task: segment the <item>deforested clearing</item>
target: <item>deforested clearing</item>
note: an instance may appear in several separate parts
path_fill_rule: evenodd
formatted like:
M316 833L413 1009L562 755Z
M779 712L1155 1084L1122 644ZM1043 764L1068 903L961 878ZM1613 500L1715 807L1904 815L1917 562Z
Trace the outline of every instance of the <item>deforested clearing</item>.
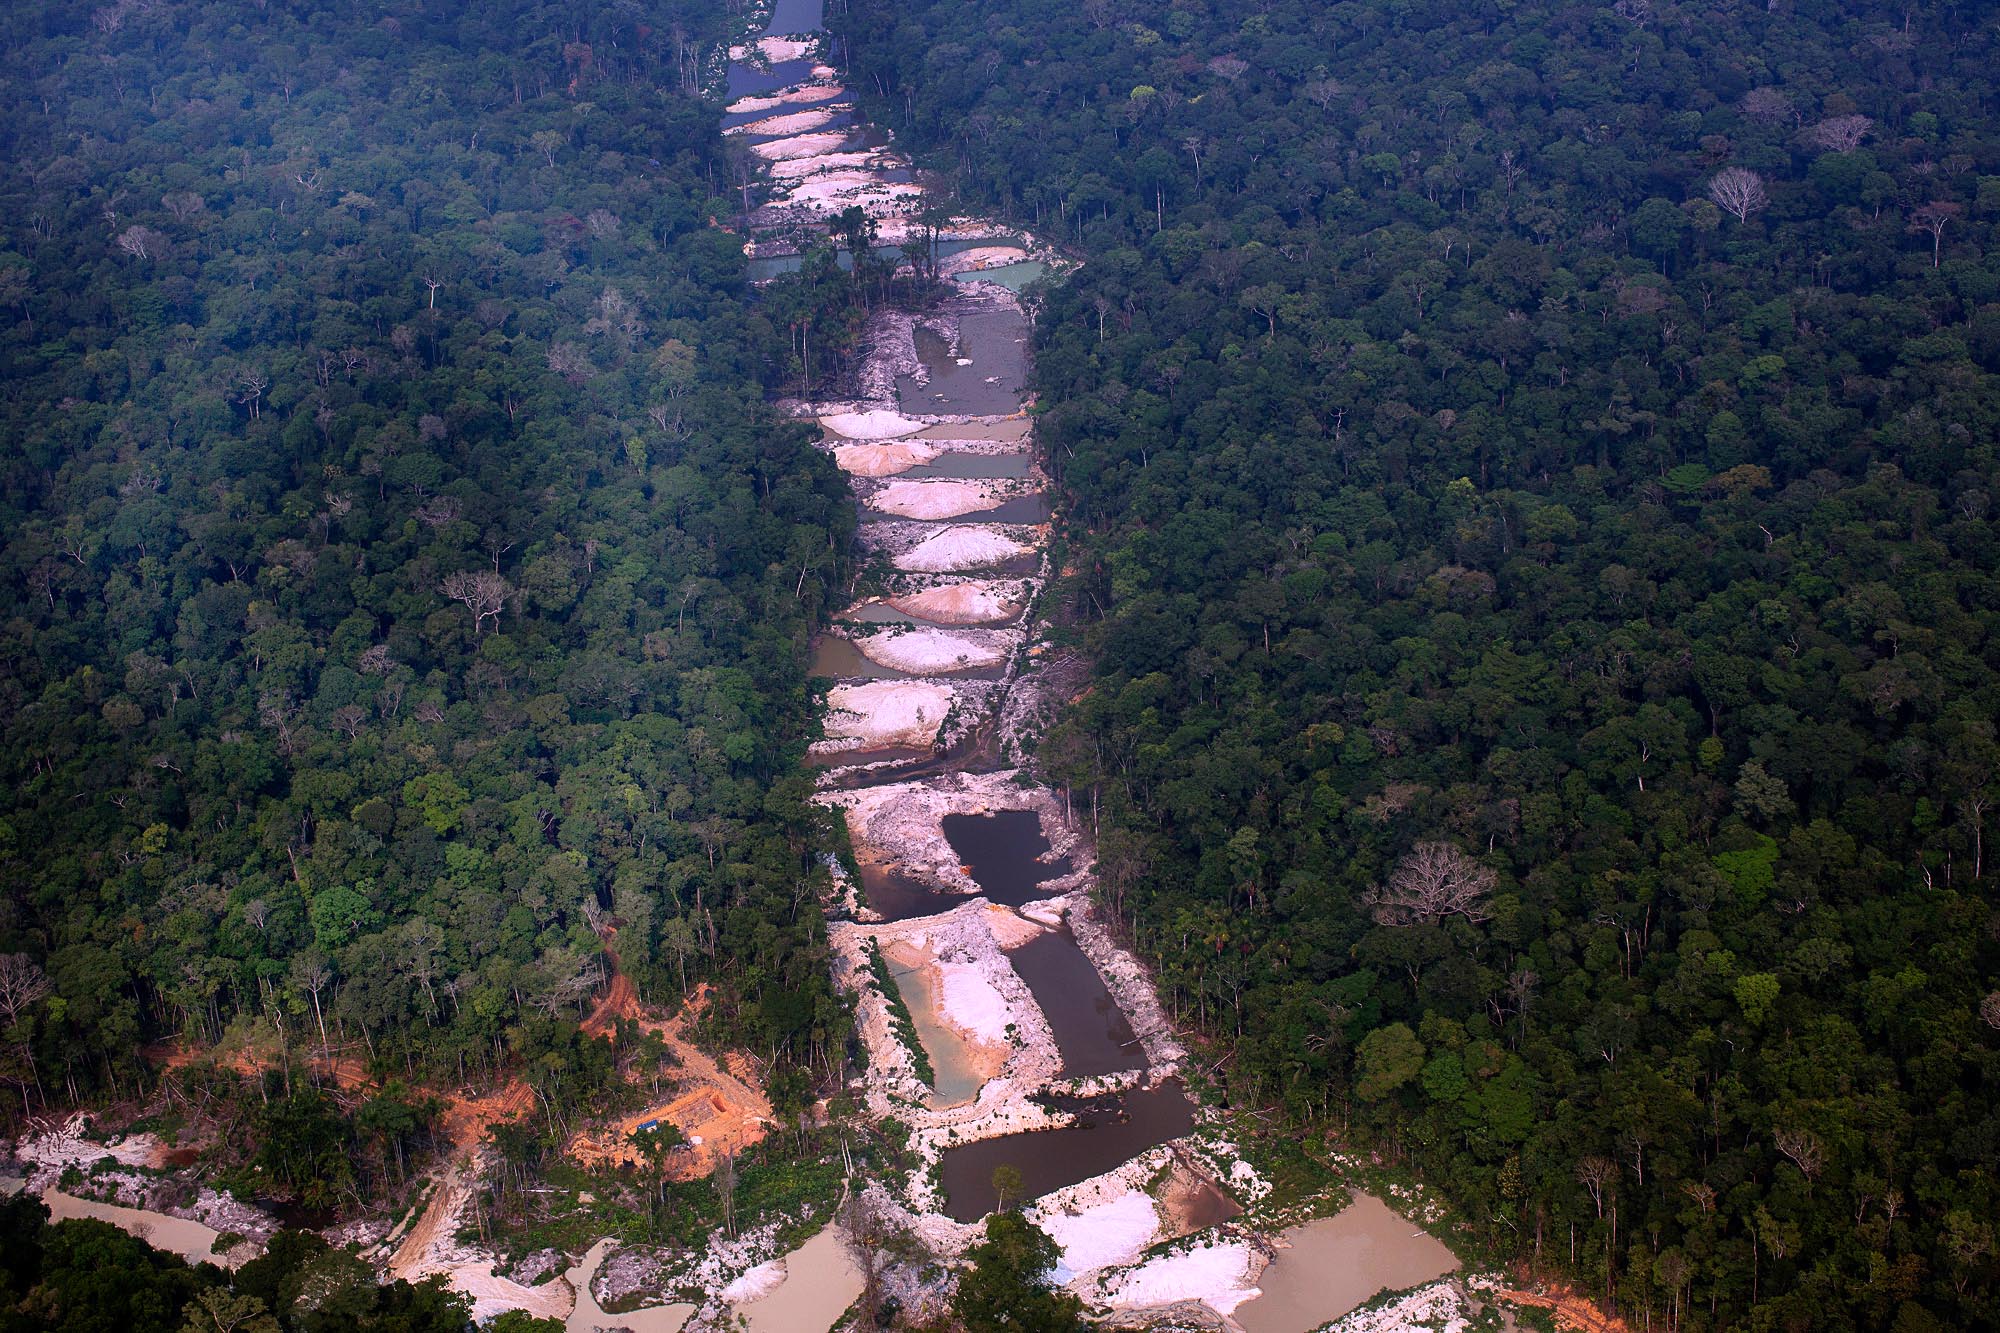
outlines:
M950 707L953 692L946 686L914 681L879 681L835 687L829 694L829 712L824 725L828 741L855 741L863 747L929 745Z
M889 444L862 444L839 446L832 451L837 467L853 476L872 477L895 475L931 461L937 457L939 450L920 443L905 442Z
M892 483L869 498L869 504L878 511L914 519L945 519L997 507L1008 498L991 485L973 481L908 481Z
M942 573L996 564L1031 553L1033 549L990 529L975 525L966 525L938 533L895 558L894 566L905 571Z
M924 428L924 423L885 409L870 409L861 411L832 414L820 417L820 424L831 433L850 439L861 440L877 440L896 439L916 433Z
M858 640L856 645L863 655L883 666L917 675L979 669L998 665L1006 659L1006 651L994 643L968 640L941 630L918 629L900 633L878 633Z
M888 605L905 614L942 624L972 625L1008 620L1020 613L1023 603L1012 595L1022 589L1020 584L976 580L928 588L918 593L891 598Z

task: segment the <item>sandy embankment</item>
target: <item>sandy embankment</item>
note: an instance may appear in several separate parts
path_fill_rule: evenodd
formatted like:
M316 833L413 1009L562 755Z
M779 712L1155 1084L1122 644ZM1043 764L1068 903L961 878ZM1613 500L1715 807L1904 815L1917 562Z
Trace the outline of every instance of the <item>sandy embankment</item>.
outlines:
M868 506L883 513L919 520L943 520L996 508L1023 491L1023 487L995 481L939 479L898 481L887 484L866 497Z
M1036 553L1038 548L1019 542L988 525L967 524L938 532L893 558L892 563L896 568L910 572L946 573L992 566Z
M751 145L750 152L768 162L814 158L837 150L850 138L847 130L832 130L798 135Z
M889 598L889 605L899 611L918 618L946 625L973 625L1005 621L1021 613L1031 586L1021 581L969 580L963 582L936 586L911 594Z
M854 639L857 649L870 660L882 666L916 676L933 675L992 668L1004 664L1012 647L1004 638L989 631L954 632L941 629L891 629Z
M750 114L775 110L788 105L808 105L831 100L846 95L846 89L837 83L815 83L784 89L772 94L747 96L730 103L725 108L726 114Z
M852 476L872 478L897 474L933 461L941 451L928 445L911 441L891 443L853 444L836 446L831 450L837 467Z
M853 440L875 441L901 438L924 430L925 423L890 410L876 408L827 414L819 418L820 425L831 433Z
M829 712L823 728L828 748L841 749L929 746L935 739L955 696L949 686L917 681L876 681L836 687L829 694Z
M796 111L728 127L722 132L726 135L735 135L759 137L797 135L820 129L834 118L836 110L823 108Z

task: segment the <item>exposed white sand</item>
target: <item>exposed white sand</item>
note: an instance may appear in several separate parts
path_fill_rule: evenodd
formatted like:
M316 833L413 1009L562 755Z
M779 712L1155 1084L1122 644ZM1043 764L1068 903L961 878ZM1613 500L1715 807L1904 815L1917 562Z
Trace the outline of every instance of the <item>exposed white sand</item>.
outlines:
M774 64L805 58L815 53L817 46L816 39L778 36L766 36L756 41L756 47L766 60Z
M1127 1273L1111 1285L1111 1302L1118 1307L1133 1308L1167 1305L1180 1301L1199 1301L1225 1316L1233 1313L1238 1306L1260 1294L1252 1275L1261 1258L1248 1242L1239 1241L1201 1243L1185 1251L1154 1258Z
M1133 1263L1159 1235L1158 1209L1150 1196L1138 1190L1131 1190L1072 1214L1057 1210L1038 1210L1037 1224L1062 1248L1062 1265L1075 1273Z
M924 429L924 424L887 409L872 409L860 411L837 413L821 417L820 424L834 434L854 440L881 440L898 439Z
M1007 1002L987 977L983 968L975 964L948 961L937 964L941 985L942 1016L954 1026L991 1044L1004 1043L1008 1036L1007 1030L1013 1020Z
M932 520L946 519L997 507L1010 497L990 482L956 480L895 481L868 497L868 503L876 510L908 518Z
M938 533L892 560L895 567L906 571L944 573L996 564L1031 553L1033 549L986 527L975 525L963 525Z
M814 132L752 145L749 151L767 161L778 161L816 157L836 150L848 139L848 132L844 130Z
M968 581L963 583L937 586L910 595L891 598L889 605L909 615L938 623L968 625L1003 621L1020 613L1023 603L1009 598L1023 588L1018 582Z
M874 681L835 687L829 694L830 711L825 723L825 734L830 741L855 741L865 747L898 746L921 746L930 744L949 709L953 695L949 687L917 681Z
M794 135L816 130L830 121L836 113L827 109L798 111L732 126L722 131L728 135L764 136L769 135Z
M834 99L845 94L846 89L837 84L816 83L781 90L775 93L766 95L747 96L729 104L724 110L729 114L745 114L773 110L786 105L810 104Z
M868 659L893 670L919 675L981 669L997 666L1006 660L1006 648L990 640L969 640L943 630L912 629L901 632L881 632L855 639L856 647Z
M1407 1333L1411 1330L1434 1330L1438 1333L1468 1333L1471 1327L1471 1312L1460 1284L1454 1279L1431 1284L1374 1308L1355 1311L1328 1326L1329 1333Z
M862 151L831 152L817 156L773 163L768 174L775 180L797 179L822 171L835 171L868 167L879 163L878 154Z
M782 1260L773 1259L752 1267L726 1286L720 1295L723 1300L732 1304L746 1303L760 1299L775 1290L786 1279L786 1266Z
M845 445L834 448L833 454L837 466L852 476L875 477L894 475L929 462L937 456L938 451L930 446L914 442Z

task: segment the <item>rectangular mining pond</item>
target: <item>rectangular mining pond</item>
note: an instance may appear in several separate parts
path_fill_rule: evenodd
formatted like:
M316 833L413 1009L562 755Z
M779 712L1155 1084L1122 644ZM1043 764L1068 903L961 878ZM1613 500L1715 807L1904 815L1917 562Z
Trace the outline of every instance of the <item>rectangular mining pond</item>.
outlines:
M1046 933L1008 953L1009 961L1028 988L1052 1029L1066 1077L1083 1078L1143 1068L1145 1054L1125 1015L1101 979L1099 973L1067 929Z
M1042 832L1039 817L1032 810L1004 810L981 815L951 814L941 819L942 831L953 852L986 897L1000 905L1015 907L1048 895L1040 887L1049 880L1068 874L1072 866L1067 856L1048 863L1040 859L1051 851L1051 845Z
M1025 1202L1115 1169L1147 1149L1187 1134L1193 1128L1193 1109L1178 1082L1170 1080L1153 1089L1141 1089L1077 1106L1077 1123L1060 1129L1019 1133L946 1149L940 1163L948 1215L961 1222L976 1222L996 1208L998 1201L992 1178L996 1168L1007 1164L1021 1172L1023 1197L1009 1202Z

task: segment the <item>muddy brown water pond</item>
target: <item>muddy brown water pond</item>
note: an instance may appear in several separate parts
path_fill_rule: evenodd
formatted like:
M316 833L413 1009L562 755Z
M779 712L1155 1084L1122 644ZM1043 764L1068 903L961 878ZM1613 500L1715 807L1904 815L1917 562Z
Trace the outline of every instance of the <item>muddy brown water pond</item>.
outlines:
M947 442L955 440L971 440L1016 443L1025 440L1031 428L1031 423L1025 416L1008 416L1001 420L943 423L927 427L907 438L930 442Z
M1066 928L1044 934L1008 953L1009 960L1050 1024L1066 1077L1080 1078L1138 1069L1145 1065L1145 1055L1124 1013L1071 933Z
M977 310L961 316L958 322L959 352L954 358L945 339L927 328L917 328L914 337L918 358L928 372L928 382L920 385L910 376L898 377L898 399L903 412L987 415L1006 413L1018 409L1027 378L1028 323L1018 309Z
M929 748L887 746L874 748L852 748L829 752L808 752L805 761L808 767L826 767L833 768L857 765L918 760L929 760L935 758L935 752ZM884 777L879 781L889 781L895 779Z
M940 1163L947 1213L960 1222L976 1222L998 1206L991 1175L998 1166L1011 1165L1022 1174L1022 1203L1115 1169L1147 1149L1187 1134L1193 1127L1193 1111L1178 1081L1169 1080L1156 1087L1067 1107L1077 1113L1077 1123L1060 1129L1020 1133L946 1149Z
M919 625L932 623L896 609L885 602L878 601L865 603L841 612L838 618L845 621L870 624L896 624Z
M985 1081L977 1066L973 1047L966 1039L943 1022L940 1014L942 998L929 967L892 967L892 977L911 1016L916 1036L929 1060L933 1075L931 1105L942 1109L974 1101Z
M1046 275L1048 270L1044 261L1024 260L979 270L970 270L951 275L959 283L992 282L1017 292Z
M1340 1214L1287 1229L1280 1238L1286 1245L1257 1279L1262 1295L1239 1306L1233 1316L1247 1333L1304 1333L1345 1315L1382 1291L1400 1291L1427 1284L1458 1268L1457 1259L1443 1243L1372 1196L1357 1193L1352 1204Z
M973 895L957 894L936 890L903 870L864 862L860 864L864 902L887 923L931 916L950 911L973 899Z
M1032 473L1033 459L1028 453L984 454L949 452L941 454L931 462L910 468L898 475L907 479L1018 479L1027 477Z
M1046 861L1039 859L1052 851L1035 811L1011 810L977 815L951 814L941 818L943 834L963 867L990 900L1013 908L1047 895L1040 888L1046 881L1069 873L1072 867L1068 856Z
M1011 498L991 507L962 514L920 521L944 525L957 525L979 523L1000 523L1038 525L1049 521L1051 512L1046 497L1039 492ZM865 505L858 505L860 522L910 522L907 516L888 513Z
M851 640L828 632L817 637L809 670L810 676L835 680L874 679L908 679L908 674L882 665L865 656Z

